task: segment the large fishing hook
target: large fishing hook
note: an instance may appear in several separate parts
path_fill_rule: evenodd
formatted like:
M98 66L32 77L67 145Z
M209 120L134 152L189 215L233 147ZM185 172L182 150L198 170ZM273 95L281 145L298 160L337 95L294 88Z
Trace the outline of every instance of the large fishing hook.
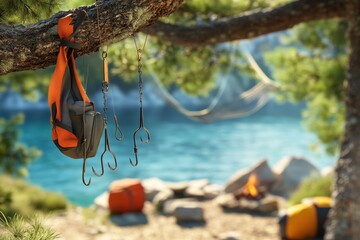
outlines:
M86 164L86 159L87 161L86 154L86 140L85 138L82 144L83 154L83 159L82 176L82 181L85 186L89 186L91 183L91 179L90 177L87 183L85 180Z
M129 158L130 162L131 165L135 167L136 166L138 165L138 150L136 140L137 133L141 130L144 130L147 136L147 138L145 142L141 136L140 135L140 139L143 144L147 144L150 140L150 133L146 127L144 125L143 109L141 105L140 110L140 122L138 130L137 128L133 135L134 150L135 158L135 163L133 162L131 158Z
M140 139L143 144L147 144L150 140L150 133L144 125L144 120L142 102L143 95L142 84L142 65L141 60L142 62L142 56L147 40L147 35L146 35L144 43L141 49L138 46L134 35L133 34L133 38L135 46L137 51L138 75L139 94L140 108L140 121L139 128L135 130L134 134L133 135L134 151L135 157L135 163L133 162L131 158L129 158L130 162L130 164L134 167L138 165L138 150L136 140L137 133L141 130L144 130L147 136L147 137L146 141L144 141L141 136Z
M108 136L108 131L106 127L105 128L105 136L104 134L105 142L105 147L103 152L101 156L100 163L101 161L101 172L99 175L92 166L92 170L95 175L99 177L103 175L105 171L104 170L104 156L107 151L112 155L114 162L115 166L113 167L111 166L109 162L107 162L109 169L113 171L117 169L117 160L115 155L113 151L111 150L110 145L110 144Z

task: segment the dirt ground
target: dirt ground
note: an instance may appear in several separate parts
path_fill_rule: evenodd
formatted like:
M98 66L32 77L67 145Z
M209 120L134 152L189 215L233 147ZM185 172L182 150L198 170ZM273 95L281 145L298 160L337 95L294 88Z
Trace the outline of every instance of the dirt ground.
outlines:
M219 234L227 232L237 232L242 240L272 240L279 239L278 230L277 218L276 214L268 216L263 216L244 213L226 213L212 201L207 201L202 203L205 209L206 224L178 224L174 217L170 217L157 214L151 204L146 204L141 220L144 224L138 224L134 226L119 226L108 220L103 214L90 214L79 208L69 210L66 214L49 216L46 222L50 226L60 235L59 239L94 240L209 240L216 239Z

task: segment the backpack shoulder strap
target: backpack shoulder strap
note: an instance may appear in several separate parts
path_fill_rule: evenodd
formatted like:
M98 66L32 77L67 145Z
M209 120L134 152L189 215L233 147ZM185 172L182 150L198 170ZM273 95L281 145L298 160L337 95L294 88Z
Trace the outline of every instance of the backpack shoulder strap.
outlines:
M61 40L60 41L60 46L66 46L70 48L76 49L80 49L80 45L79 44L74 42L74 37L78 31L79 28L82 23L87 15L88 14L84 11L80 11L76 14L76 18L75 23L73 20L71 16L73 16L71 14L59 20L58 25L58 33Z

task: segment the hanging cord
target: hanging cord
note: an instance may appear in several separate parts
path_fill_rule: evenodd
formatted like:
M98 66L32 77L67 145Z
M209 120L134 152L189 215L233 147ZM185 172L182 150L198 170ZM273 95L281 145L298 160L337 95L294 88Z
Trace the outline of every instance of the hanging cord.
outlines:
M109 88L108 66L107 55L107 46L104 46L102 51L103 67L103 80L102 84L103 102L103 111L104 133L104 150L101 156L100 163L101 161L101 172L99 175L92 166L92 170L95 175L99 177L103 175L105 171L104 170L104 156L107 151L112 155L114 162L114 167L113 167L108 163L108 167L113 171L117 169L117 161L116 157L114 153L111 149L110 147L110 143L108 135L107 122L107 96ZM95 4L97 16L98 35L99 39L99 44L100 46L102 42L101 35L101 30L99 22L98 2L96 0Z
M112 89L110 89L110 95L113 112L113 118L115 126L115 129L114 136L117 141L121 141L124 139L124 135L119 125L117 117L115 111L114 103L112 93ZM99 17L98 4L96 0L95 4L96 8L97 20L98 33L99 41L100 46L102 44L101 31L100 25L99 22ZM104 46L104 49L106 49L106 55L105 60L107 56L107 46ZM108 68L106 65L107 71L107 75L108 73ZM102 54L103 55L104 54L104 50ZM103 57L104 60L104 56L101 57ZM108 63L107 61L106 63Z
M147 140L145 142L141 136L140 139L143 144L147 144L150 140L150 133L144 125L144 117L142 103L143 94L142 83L142 65L141 60L142 62L142 56L147 40L147 35L146 35L142 48L139 48L134 35L133 36L132 35L134 42L137 52L138 75L139 96L140 107L139 111L140 115L140 119L139 128L136 129L133 135L134 150L135 158L136 158L135 163L129 157L130 163L133 167L138 165L138 150L136 142L136 136L138 132L142 129L144 130L147 136Z
M109 89L108 67L107 54L107 48L105 45L102 52L103 64L103 80L102 84L103 102L103 111L104 131L105 131L104 136L104 150L101 156L101 172L99 175L92 166L92 170L95 175L99 177L103 175L104 173L104 156L107 151L112 155L114 162L114 167L113 167L108 163L108 167L113 171L117 169L117 161L116 157L114 153L111 149L110 144L108 133L107 122L107 96Z

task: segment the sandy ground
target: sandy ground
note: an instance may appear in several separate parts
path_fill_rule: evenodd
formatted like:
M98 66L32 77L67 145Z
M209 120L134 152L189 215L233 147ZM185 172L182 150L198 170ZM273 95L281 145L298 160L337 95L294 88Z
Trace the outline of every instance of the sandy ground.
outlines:
M203 202L205 210L206 224L196 224L186 225L176 223L175 217L169 217L157 214L150 203L146 205L144 211L143 219L146 223L133 226L119 226L108 220L105 215L99 214L84 214L84 210L80 208L69 210L66 214L49 216L46 222L50 226L60 235L58 239L95 240L193 240L207 240L216 239L219 234L226 232L233 231L238 233L242 240L268 240L279 239L277 219L276 215L264 216L242 213L225 213L212 201Z

